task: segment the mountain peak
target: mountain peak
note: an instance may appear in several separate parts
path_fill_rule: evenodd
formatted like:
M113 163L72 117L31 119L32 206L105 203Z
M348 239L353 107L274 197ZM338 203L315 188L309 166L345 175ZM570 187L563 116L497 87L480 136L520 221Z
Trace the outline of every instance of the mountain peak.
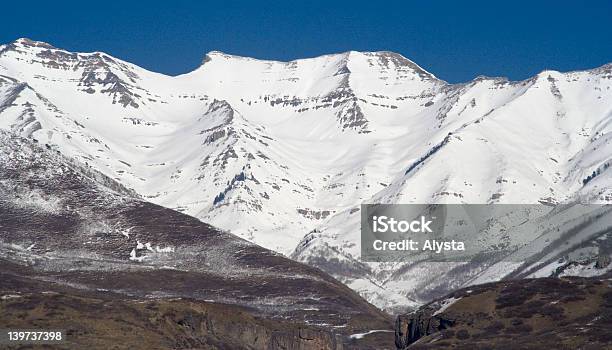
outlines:
M15 40L12 44L24 47L35 47L51 49L55 49L57 48L48 43L40 41L37 41L24 37Z
M230 54L217 50L212 50L207 53L202 61L202 65L213 60L214 59L222 59L227 60L231 59L248 60L255 60L254 58L246 57Z
M396 67L401 67L408 68L416 73L423 78L433 78L437 79L434 75L423 68L413 61L398 53L390 51L376 51L372 52L363 52L364 55L377 57L379 61L382 65L387 66L391 63Z
M338 53L326 54L308 58L301 58L287 61L270 59L261 59L230 54L218 50L214 50L207 53L202 61L202 65L213 60L226 61L232 60L249 61L258 61L271 63L292 64L298 62L328 58L332 58L344 66L349 67L349 62L356 60L358 61L364 58L369 62L369 67L377 66L394 69L409 69L423 78L432 79L437 79L433 74L427 71L413 61L396 52L388 51L357 51L351 50ZM343 70L349 72L348 67Z

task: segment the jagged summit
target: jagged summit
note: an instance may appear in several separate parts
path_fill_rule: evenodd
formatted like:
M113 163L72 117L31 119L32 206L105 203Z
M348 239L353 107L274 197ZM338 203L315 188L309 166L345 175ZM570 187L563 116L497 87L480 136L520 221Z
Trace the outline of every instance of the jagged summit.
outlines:
M22 37L24 38L19 38L14 41L10 44L8 45L19 45L25 47L37 47L51 49L57 49L57 48L50 44L42 41L36 41L28 38Z

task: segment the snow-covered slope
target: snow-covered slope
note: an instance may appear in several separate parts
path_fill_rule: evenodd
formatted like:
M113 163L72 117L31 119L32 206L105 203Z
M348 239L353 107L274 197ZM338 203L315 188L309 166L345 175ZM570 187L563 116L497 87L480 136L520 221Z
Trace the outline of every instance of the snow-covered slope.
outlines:
M0 127L17 131L88 165L129 187L151 202L176 209L262 245L326 270L378 305L412 305L408 297L418 299L411 288L428 283L436 271L448 271L452 266L417 265L408 273L399 266L366 264L359 261L359 204L366 202L397 203L510 203L608 202L612 197L608 167L611 152L609 123L612 118L612 64L586 71L565 73L546 71L520 83L484 76L463 84L448 84L402 56L391 52L349 52L287 62L264 61L211 51L197 70L175 77L154 73L102 53L71 53L40 42L22 39L0 47Z

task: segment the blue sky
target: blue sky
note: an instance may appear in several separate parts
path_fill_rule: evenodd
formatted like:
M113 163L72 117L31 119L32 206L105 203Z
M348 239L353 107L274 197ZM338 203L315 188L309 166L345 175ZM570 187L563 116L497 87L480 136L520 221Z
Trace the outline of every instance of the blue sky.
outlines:
M13 1L3 4L0 29L0 43L6 43L22 36L44 41L72 51L103 51L151 70L175 75L197 68L206 52L214 50L259 58L285 60L353 50L369 51L388 50L401 53L442 79L452 82L467 81L479 75L506 76L514 80L524 79L545 69L570 70L596 67L612 61L612 0L576 1L366 1L192 1L143 1L127 3L103 1L30 2L26 6Z

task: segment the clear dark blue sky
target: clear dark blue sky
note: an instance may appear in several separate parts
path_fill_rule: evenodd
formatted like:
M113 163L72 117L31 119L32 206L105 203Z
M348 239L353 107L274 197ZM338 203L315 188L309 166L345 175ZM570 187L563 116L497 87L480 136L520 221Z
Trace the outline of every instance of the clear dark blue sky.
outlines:
M20 6L18 1L3 2L0 20L0 43L6 43L22 36L47 42L72 51L102 51L152 70L174 75L190 71L199 65L205 52L215 50L259 58L285 60L353 50L389 50L403 54L439 77L451 82L467 81L478 75L507 76L514 80L526 78L544 69L570 70L596 67L612 61L612 0L562 1L430 1L281 1L199 1L187 2L176 0L123 3L103 0L95 1L43 1Z

